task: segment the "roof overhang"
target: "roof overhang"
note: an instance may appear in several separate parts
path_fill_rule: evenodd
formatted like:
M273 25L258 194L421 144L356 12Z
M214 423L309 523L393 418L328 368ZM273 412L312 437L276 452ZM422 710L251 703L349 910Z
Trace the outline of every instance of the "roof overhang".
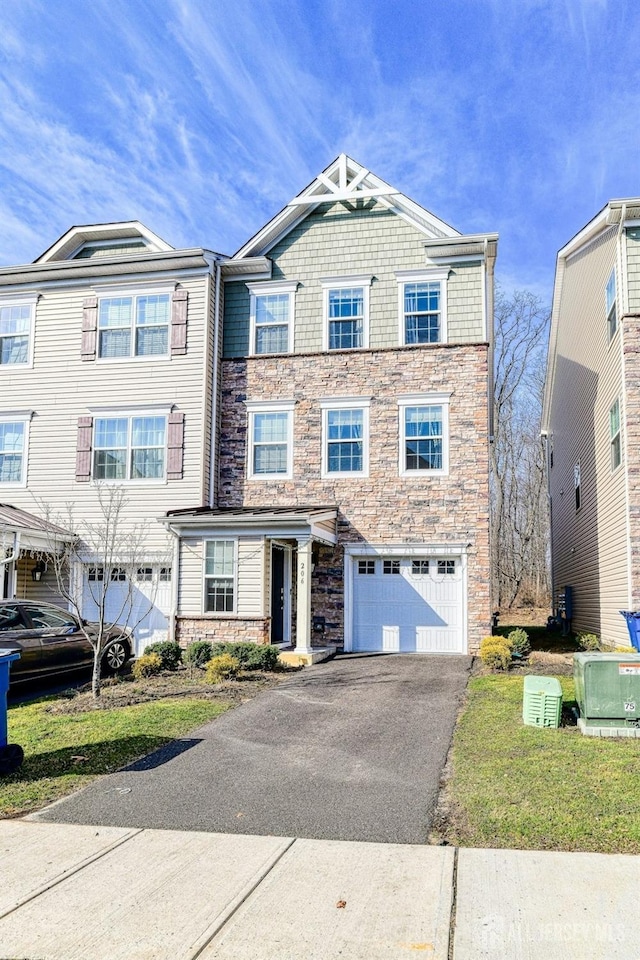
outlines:
M86 243L98 243L106 241L114 241L133 238L137 238L143 241L148 252L168 252L174 248L138 221L119 222L83 225L72 227L33 262L38 263L67 260Z
M15 549L16 556L25 551L35 551L52 553L57 552L64 544L72 542L76 539L75 534L25 511L6 504L0 504L0 543L4 549Z
M497 255L498 233L488 233L486 234L466 235L442 239L429 239L424 241L425 252L429 261L436 262L449 262L453 259L460 260L495 261Z
M221 509L199 508L188 510L171 511L158 520L180 537L202 537L213 534L233 536L250 535L281 539L294 539L309 538L330 545L337 544L337 519L338 511L336 507L298 507L292 508L233 508Z

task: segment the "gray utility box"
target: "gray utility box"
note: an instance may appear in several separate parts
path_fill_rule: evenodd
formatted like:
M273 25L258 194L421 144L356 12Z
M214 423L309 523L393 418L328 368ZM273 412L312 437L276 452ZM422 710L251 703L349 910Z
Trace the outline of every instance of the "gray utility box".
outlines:
M575 693L580 715L577 723L583 734L604 737L640 737L640 654L600 653L576 653L574 657L574 671Z

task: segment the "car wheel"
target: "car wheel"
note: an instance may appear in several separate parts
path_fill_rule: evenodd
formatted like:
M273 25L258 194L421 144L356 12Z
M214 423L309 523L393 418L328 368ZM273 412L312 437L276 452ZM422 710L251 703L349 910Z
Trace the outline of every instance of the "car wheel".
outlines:
M122 671L126 665L130 655L129 644L124 640L118 639L110 643L103 656L102 662L105 672L112 674L117 673Z

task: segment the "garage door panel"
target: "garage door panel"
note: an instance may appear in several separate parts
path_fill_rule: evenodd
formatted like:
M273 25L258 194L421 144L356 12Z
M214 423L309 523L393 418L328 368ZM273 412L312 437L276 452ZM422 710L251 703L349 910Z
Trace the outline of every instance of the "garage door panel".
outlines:
M445 575L438 575L438 571L446 565L434 559L424 558L419 560L404 558L400 561L400 572L395 574L384 573L392 566L381 557L366 567L368 574L358 573L364 566L354 562L354 575L352 623L352 645L354 650L396 652L436 652L459 653L464 651L463 589L460 558L447 559ZM398 561L394 560L397 569Z

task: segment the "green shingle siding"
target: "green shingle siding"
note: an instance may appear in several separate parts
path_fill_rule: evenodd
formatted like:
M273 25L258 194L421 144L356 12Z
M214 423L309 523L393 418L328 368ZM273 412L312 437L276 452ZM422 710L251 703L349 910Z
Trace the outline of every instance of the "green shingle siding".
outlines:
M299 286L295 298L294 352L301 353L320 351L322 347L323 295L320 278L373 275L370 291L370 348L398 346L399 328L399 294L395 271L426 267L424 235L377 202L357 209L345 204L323 205L307 217L267 253L273 264L272 280L299 280ZM455 264L447 282L449 342L476 342L483 339L482 306L482 268L477 264ZM243 356L249 352L250 298L244 281L225 284L224 357Z

